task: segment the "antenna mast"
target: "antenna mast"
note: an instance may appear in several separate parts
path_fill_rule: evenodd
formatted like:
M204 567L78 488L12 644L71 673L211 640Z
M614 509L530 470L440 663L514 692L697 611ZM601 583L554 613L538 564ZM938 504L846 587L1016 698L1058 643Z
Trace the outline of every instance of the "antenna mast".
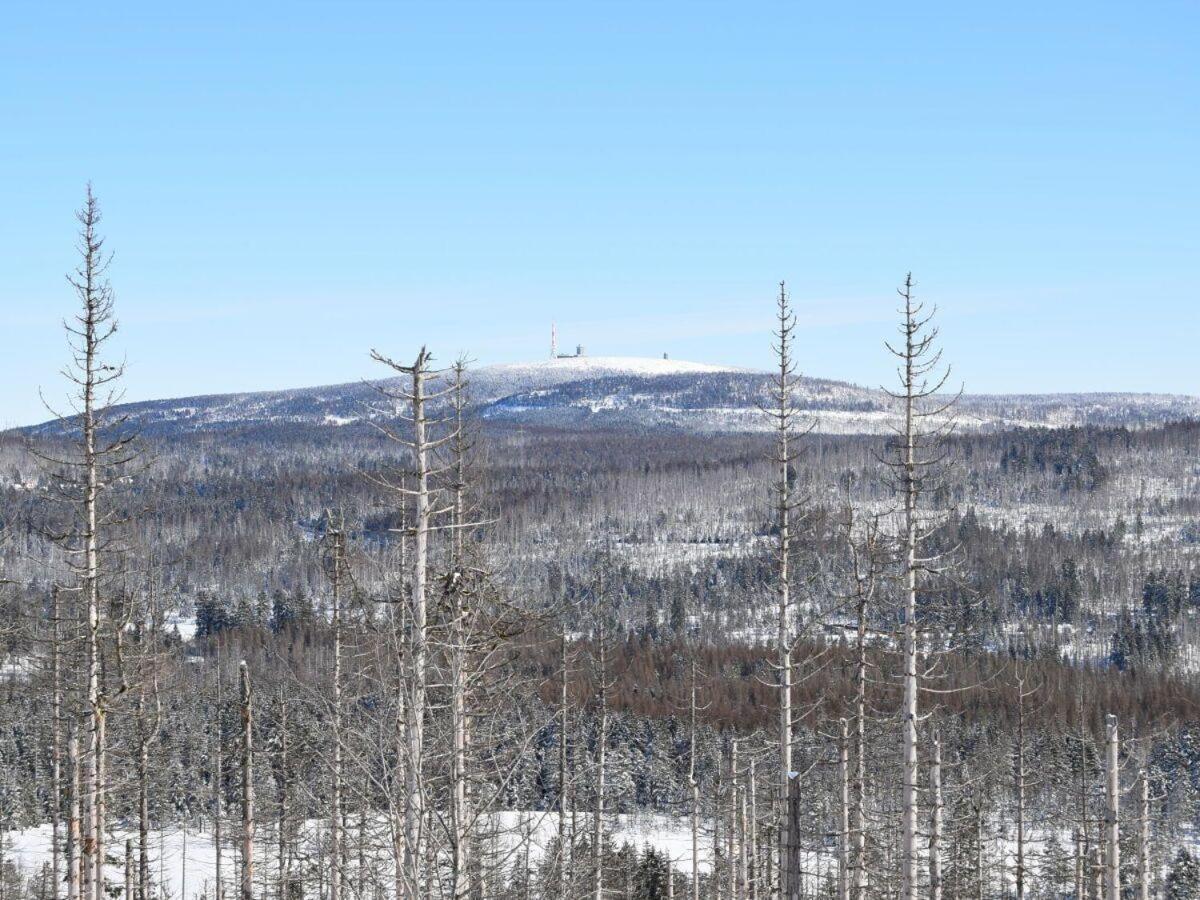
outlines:
M557 357L557 347L556 324L552 319L551 331L550 358L553 359Z

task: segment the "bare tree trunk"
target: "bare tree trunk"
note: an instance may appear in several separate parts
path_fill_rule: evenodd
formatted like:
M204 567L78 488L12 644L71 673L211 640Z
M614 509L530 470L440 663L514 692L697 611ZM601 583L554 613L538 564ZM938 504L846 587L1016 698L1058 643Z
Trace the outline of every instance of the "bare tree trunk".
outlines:
M689 712L689 759L688 780L691 803L690 815L691 835L691 867L690 892L691 900L700 900L699 857L700 799L696 768L697 740L697 699L696 662L694 657L691 662L691 682Z
M1026 862L1025 809L1025 736L1024 705L1025 694L1023 679L1018 675L1017 682L1017 729L1014 764L1014 774L1016 801L1016 866L1015 879L1017 900L1025 900Z
M750 854L750 866L747 872L749 900L758 900L758 890L760 871L759 860L760 856L757 825L758 818L757 809L757 785L755 760L751 758L749 764L750 832L749 836Z
M327 513L327 519L331 524L329 537L332 543L331 587L332 591L331 625L333 642L333 670L331 674L333 733L332 783L330 817L330 846L331 866L329 900L341 900L345 873L345 858L342 814L344 793L342 699L342 579L345 562L345 537L341 522L333 525L331 513Z
M849 724L846 718L841 718L839 738L839 773L840 815L838 845L838 895L841 900L850 900L850 843L851 837L850 814L850 769L849 746Z
M746 844L746 830L748 830L748 822L746 822L746 792L745 781L738 789L738 796L740 796L738 830L738 900L746 900L746 881L748 881L749 862Z
M1143 768L1139 774L1140 800L1140 827L1138 872L1139 878L1139 900L1150 900L1151 872L1150 841L1150 811L1148 773Z
M67 750L70 775L70 794L66 848L67 852L67 900L81 900L82 882L81 838L81 771L78 741L73 724L68 726Z
M125 843L124 874L124 896L125 900L133 900L133 860L132 839L127 839Z
M792 601L790 592L791 522L792 499L791 490L791 464L794 456L790 445L794 411L790 405L794 365L791 354L791 342L795 324L785 284L781 281L777 305L776 353L779 368L774 378L774 408L776 451L772 461L777 465L776 514L778 534L777 555L777 628L776 645L779 704L778 741L779 766L778 811L779 831L778 835L779 879L780 897L791 899L793 894L787 866L782 862L790 845L789 829L792 770L793 719L792 708Z
M852 823L854 838L853 881L853 900L865 900L867 880L866 874L866 825L865 814L866 792L866 741L865 737L867 670L866 641L866 598L860 598L857 620L855 712L855 762L853 810Z
M603 857L603 823L606 780L606 750L608 721L606 638L602 625L598 637L600 690L599 699L600 704L597 743L597 769L593 818L593 851L594 855L593 876L593 900L604 900Z
M150 895L149 886L149 803L148 780L149 767L148 744L150 744L143 733L139 738L138 769L138 843L139 847L138 880L139 900L148 900Z
M423 858L424 784L424 719L427 702L427 609L426 588L431 509L425 406L427 354L422 349L412 369L413 451L416 475L414 553L412 579L410 703L407 727L408 749L405 830L406 880L414 898L423 896L422 862Z
M106 892L104 875L106 811L107 801L107 739L106 735L107 715L102 703L97 723L95 750L97 755L95 771L97 789L95 793L96 804L93 819L93 841L95 874L92 880L97 900L106 900Z
M452 545L453 584L458 588L453 594L454 605L450 641L452 743L452 835L452 900L468 900L472 892L470 855L472 820L471 800L468 788L468 765L469 721L468 712L469 594L464 583L464 532L467 527L466 508L466 475L467 443L464 416L467 400L464 361L455 363L452 399L454 429L451 435L454 474L451 533Z
M559 720L558 773L559 788L558 801L558 819L557 828L559 857L558 876L558 897L568 898L568 882L572 860L572 848L568 847L567 814L568 762L569 666L567 632L564 621L560 637L561 676Z
M731 745L728 795L729 793L728 814L726 833L726 854L729 874L728 883L729 897L735 900L741 900L738 894L739 873L737 865L738 857L736 847L736 812L738 804L737 767L737 742L735 738Z
M99 483L96 410L98 331L104 297L99 281L101 244L94 230L100 214L89 185L85 206L81 216L84 260L82 274L84 313L81 318L84 357L81 413L84 478L83 505L83 526L84 558L82 586L86 612L86 646L87 704L90 716L89 747L86 765L88 838L83 848L89 891L94 900L103 900L103 799L104 708L101 690L101 629L98 512Z
M1084 743L1083 714L1082 698L1080 698L1080 729L1078 767L1079 778L1078 785L1078 839L1080 850L1080 864L1078 868L1079 879L1076 885L1076 892L1079 900L1084 900L1087 889L1086 870L1089 853L1089 825L1087 791L1087 767L1086 748Z
M277 768L276 788L277 792L277 823L276 832L277 854L277 898L284 900L290 873L290 855L288 845L290 777L288 751L288 712L287 703L281 686L279 690L279 738L276 764Z
M943 819L942 761L940 736L935 735L932 740L931 787L932 818L929 851L930 900L941 900L943 893L942 853Z
M1075 900L1087 900L1087 883L1084 870L1084 835L1079 828L1075 828Z
M1107 742L1106 746L1107 770L1107 808L1106 812L1107 838L1106 868L1107 872L1107 888L1109 900L1120 900L1121 895L1120 872L1119 784L1119 740L1117 720L1116 716L1110 714L1107 718Z
M901 393L891 395L902 401L903 417L898 459L892 464L898 480L903 503L902 565L903 569L903 613L902 617L903 693L901 716L902 734L902 839L900 869L900 900L915 900L918 888L919 788L918 728L920 683L917 608L919 576L932 562L919 557L921 538L919 534L918 503L924 489L927 467L936 464L937 455L922 454L934 433L917 424L932 413L918 406L942 388L947 376L934 377L932 387L928 379L938 365L940 357L933 347L937 329L926 330L929 320L913 297L913 281L910 273L899 293L904 302L903 321L900 330L904 337L903 349L888 348L901 362Z
M222 808L224 755L223 750L223 730L221 717L223 705L220 659L220 653L218 648L216 679L216 705L213 730L215 743L214 750L213 815L213 834L215 869L215 900L223 900L224 890L222 867L223 854L222 837L223 812ZM144 850L148 835L144 833L139 836Z
M799 784L793 779L789 784L789 792L787 812L789 838L783 866L780 873L781 882L786 879L788 890L787 900L798 900L802 895L802 881L800 877L802 870L800 834L802 819Z
M402 853L403 889L397 899L417 900L425 893L425 717L428 705L428 618L427 575L431 521L433 514L430 454L439 442L430 440L426 406L429 400L428 383L434 375L430 369L431 356L423 346L411 366L403 366L377 353L372 354L374 359L409 377L411 386L405 397L411 412L412 440L405 442L410 449L414 470L414 489L401 488L400 495L413 498L415 511L407 643L407 685L400 688L400 704L404 713L403 725L405 794L403 800L403 846L395 848Z
M108 532L116 522L110 512L100 510L102 495L120 480L120 470L131 459L128 449L132 436L119 436L110 441L101 440L104 412L112 396L103 396L106 387L121 377L124 366L107 364L102 357L102 346L116 332L111 288L104 275L109 261L97 229L101 218L99 205L89 185L83 207L77 212L80 262L68 278L81 308L65 324L72 358L64 373L73 386L73 420L80 432L69 460L38 455L55 467L53 482L61 489L60 497L70 504L74 514L71 526L53 537L63 548L69 566L77 581L78 615L82 626L83 654L81 697L88 724L85 748L80 757L81 792L78 891L80 900L102 900L105 893L104 877L106 810L106 720L108 699L104 680L108 661L104 658L105 617L101 594L102 578L110 573L103 563L116 552ZM124 674L121 670L120 629L115 629L117 651L111 671L119 673L124 691Z
M62 689L61 654L62 644L60 597L57 586L52 593L52 644L51 648L52 694L52 799L50 806L52 830L51 895L52 900L58 900L61 868L61 820L63 796L62 771L62 743L61 726L63 694Z
M246 660L240 662L241 713L242 723L242 832L241 837L242 847L241 900L254 900L254 839L255 833L253 771L253 721L251 680Z
M979 900L983 900L986 886L984 855L984 816L982 800L975 805L976 857L976 893Z

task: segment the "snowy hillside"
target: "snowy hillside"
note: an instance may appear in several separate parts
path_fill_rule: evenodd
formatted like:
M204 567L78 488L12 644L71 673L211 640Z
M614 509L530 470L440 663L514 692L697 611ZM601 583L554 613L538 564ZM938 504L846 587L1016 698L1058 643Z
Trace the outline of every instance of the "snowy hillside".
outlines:
M470 370L470 395L481 418L515 423L578 427L665 428L700 432L758 431L770 426L760 407L770 403L770 375L733 367L658 358L578 356L484 366ZM283 425L340 426L391 415L393 404L380 390L396 389L400 382L391 378L309 388L180 398L127 404L118 409L146 433L169 433L270 427ZM1107 393L1091 394L963 396L958 407L959 426L968 430L996 430L1017 427L1093 424L1140 426L1200 416L1200 399L1185 396ZM827 433L885 433L898 423L891 400L883 391L825 379L804 378L796 385L795 405L808 414L815 431ZM53 434L62 428L56 421L26 429L33 434Z

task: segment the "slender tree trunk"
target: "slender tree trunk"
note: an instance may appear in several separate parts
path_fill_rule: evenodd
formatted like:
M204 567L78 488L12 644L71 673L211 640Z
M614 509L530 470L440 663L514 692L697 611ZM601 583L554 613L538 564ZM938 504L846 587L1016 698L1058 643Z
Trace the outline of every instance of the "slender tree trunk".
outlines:
M333 544L331 580L332 594L331 624L333 643L333 670L331 674L333 729L332 783L330 817L330 845L331 867L329 900L341 900L345 873L344 837L342 816L344 786L342 716L342 577L345 555L344 534L339 523L330 536Z
M942 900L943 892L942 852L943 820L942 758L940 738L936 735L932 739L931 784L931 793L932 815L929 850L930 900Z
M599 638L599 667L600 687L599 698L600 704L597 743L597 768L593 822L593 900L604 900L603 855L603 823L606 783L606 753L608 718L607 687L606 638L601 627Z
M906 348L904 354L904 424L901 468L904 532L903 698L902 717L903 839L901 865L901 900L916 900L918 855L917 850L919 806L917 788L919 772L917 727L918 717L917 577L918 573L917 503L919 494L916 449L915 399L917 374L915 368L918 350L915 340L917 328L911 293L912 280L909 276L904 287Z
M738 894L739 873L737 868L738 858L736 847L737 836L736 831L738 796L737 775L737 743L736 738L731 745L728 797L728 815L726 829L726 851L728 874L728 896L734 900L741 900Z
M865 737L867 670L866 641L866 601L862 598L858 604L856 648L855 731L855 762L853 812L852 823L854 842L853 877L853 900L866 900L866 827L865 814L866 792L866 742Z
M1150 814L1148 772L1143 768L1139 774L1140 800L1140 827L1138 872L1139 878L1139 900L1150 900L1151 879Z
M277 765L278 771L276 783L277 795L277 823L276 832L277 854L277 898L284 900L290 873L290 855L288 846L290 771L289 773L287 704L281 686L279 696L279 742L277 754Z
M58 900L61 874L61 824L63 797L62 770L62 749L61 720L62 716L61 623L60 594L56 586L52 593L52 644L51 648L52 694L52 799L50 806L52 830L51 900Z
M1079 869L1079 880L1076 886L1076 892L1079 900L1083 900L1087 891L1086 872L1087 861L1090 854L1088 842L1090 838L1087 796L1087 763L1082 716L1082 701L1080 707L1080 732L1078 766L1079 777L1078 789L1079 839L1081 855L1081 863Z
M251 681L247 663L243 659L240 664L241 711L242 727L242 845L241 900L254 900L254 840L255 834L253 768L253 718Z
M1018 678L1017 687L1017 730L1014 765L1016 804L1016 866L1015 879L1017 900L1025 900L1026 864L1025 803L1025 754L1024 690L1022 681Z
M738 838L738 900L746 900L746 883L749 879L748 839L746 841L746 831L750 827L745 818L749 816L746 810L746 792L745 781L738 788L739 805Z
M138 762L138 844L139 849L138 872L138 884L139 900L149 900L150 895L149 882L149 795L148 786L149 764L149 742L144 732L139 735Z
M472 814L468 781L469 718L468 714L469 594L464 585L464 532L467 526L465 493L467 446L464 417L466 402L465 366L461 361L455 365L452 401L454 413L454 430L451 434L454 472L452 521L451 525L453 578L457 589L453 592L454 609L450 641L452 744L452 892L453 900L468 900L472 892L471 877L471 842Z
M218 650L216 680L216 704L213 730L215 742L214 751L213 810L213 835L215 870L215 900L224 900L224 886L222 869L223 853L222 836L223 814L223 765L224 761L223 744L222 710L223 705L220 658ZM144 849L149 836L144 832L140 837Z
M696 662L694 657L691 662L691 683L689 713L689 761L688 780L691 803L690 813L691 837L691 867L690 894L691 900L700 900L699 854L700 808L700 798L696 767L697 747L697 697Z
M1110 714L1107 719L1107 808L1106 812L1107 838L1106 866L1107 870L1107 888L1109 900L1120 900L1121 895L1120 870L1119 784L1119 740L1117 720L1116 716Z
M101 693L100 625L97 519L98 475L97 471L93 376L95 351L93 339L87 338L87 364L88 379L85 391L84 433L84 459L86 482L84 498L85 545L84 591L86 606L86 633L87 703L89 711L89 748L86 758L87 807L89 816L86 841L83 850L88 893L97 900L102 900L103 882L102 786L103 712Z
M557 877L558 887L557 897L568 898L568 882L572 860L572 848L568 846L567 818L568 756L569 665L566 627L564 622L560 636L560 665L561 677L559 707L558 780L558 821L557 826L559 861Z
M976 860L976 892L978 900L983 900L987 883L986 879L984 855L985 846L984 814L982 800L975 805L975 820L976 844L975 848Z
M93 837L95 873L93 879L96 900L106 900L106 890L104 877L106 812L107 800L107 739L106 735L107 717L105 709L101 706L97 726L95 750L97 754L96 769L95 773L97 789L95 793L96 802Z
M793 721L792 704L792 602L790 593L791 521L791 470L792 452L790 444L792 419L791 398L793 363L791 356L791 341L794 324L785 284L781 281L778 302L778 330L776 334L778 366L775 388L776 454L773 461L777 464L776 513L778 533L777 556L777 627L776 646L779 700L778 745L779 760L778 817L779 823L778 844L780 896L789 900L794 895L788 868L783 862L791 842L789 830L792 766Z
M101 629L98 512L99 483L96 408L99 296L100 286L97 282L99 245L94 241L94 228L97 212L89 187L84 224L85 266L85 312L83 317L84 371L82 418L83 464L85 472L83 500L84 550L83 591L86 608L86 639L87 701L90 717L89 752L87 756L87 807L89 811L88 838L84 851L92 896L97 900L103 899L103 787L104 715L101 682Z
M67 852L67 900L82 900L81 818L81 769L78 741L73 724L68 726L67 748L70 777L70 791L66 848Z
M1084 841L1081 831L1077 827L1074 834L1074 852L1075 896L1076 900L1086 900L1085 860Z
M800 876L802 869L801 854L802 850L800 841L802 818L799 784L793 780L789 785L789 794L787 812L789 840L784 865L781 870L781 878L786 877L782 873L787 871L788 900L803 897L803 884Z
M409 897L414 900L423 896L424 825L425 813L425 715L427 704L427 582L428 548L432 511L426 409L426 386L429 356L423 347L411 369L412 391L413 458L415 469L415 522L410 633L410 684L406 733L407 739L405 823L405 878Z
M750 846L750 867L747 872L749 892L749 900L758 900L760 868L760 852L757 827L758 818L757 807L757 784L755 759L751 758L749 764L750 828L749 842Z
M840 815L838 845L838 893L840 900L850 900L851 879L850 874L851 861L850 786L849 724L846 718L841 718L839 738L839 773Z

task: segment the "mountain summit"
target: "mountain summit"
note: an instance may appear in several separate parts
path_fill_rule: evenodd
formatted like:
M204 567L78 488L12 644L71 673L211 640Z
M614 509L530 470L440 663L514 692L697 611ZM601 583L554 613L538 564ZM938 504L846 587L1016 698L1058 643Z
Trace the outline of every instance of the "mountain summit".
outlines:
M728 366L660 358L573 355L529 362L486 365L469 370L470 396L477 415L484 420L563 427L663 428L701 432L762 431L770 426L760 407L770 404L770 374ZM309 388L198 396L123 404L118 410L146 433L165 434L281 425L342 426L389 416L391 404L381 392L400 387L400 380L392 377ZM965 395L958 404L959 427L972 430L1092 424L1142 426L1175 419L1200 417L1200 399L1176 395L1106 393L1102 394ZM804 377L797 380L794 399L797 408L809 414L815 430L827 433L885 433L896 423L894 405L884 391L831 380ZM51 421L24 430L30 433L52 435L62 430L61 422Z

